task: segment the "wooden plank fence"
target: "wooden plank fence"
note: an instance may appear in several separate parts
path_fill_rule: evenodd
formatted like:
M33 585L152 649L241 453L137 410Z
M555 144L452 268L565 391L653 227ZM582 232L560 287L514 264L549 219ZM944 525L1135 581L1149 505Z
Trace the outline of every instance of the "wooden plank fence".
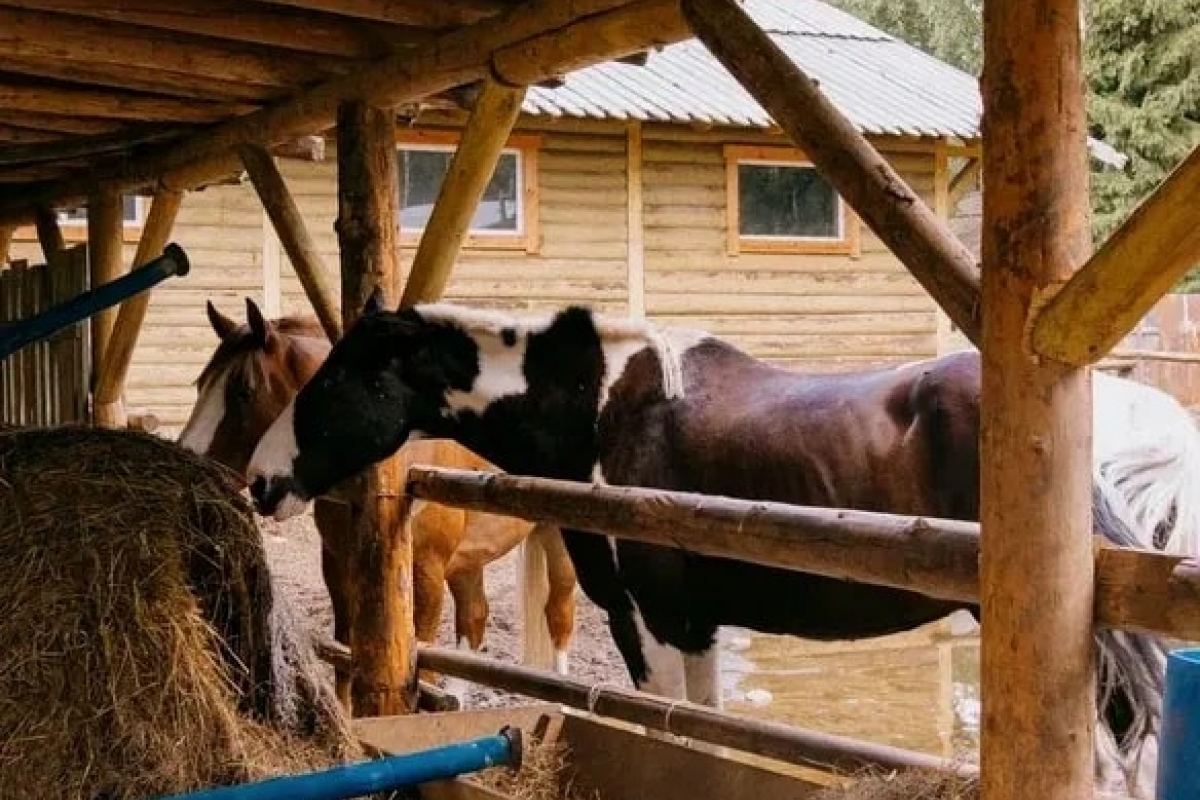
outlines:
M29 345L0 362L0 423L31 426L48 426L87 421L90 366L89 325L82 321L59 331L48 339ZM73 298L88 289L88 271L86 245L79 245L55 255L48 264L30 265L24 261L14 261L0 273L0 326L16 323L57 304Z

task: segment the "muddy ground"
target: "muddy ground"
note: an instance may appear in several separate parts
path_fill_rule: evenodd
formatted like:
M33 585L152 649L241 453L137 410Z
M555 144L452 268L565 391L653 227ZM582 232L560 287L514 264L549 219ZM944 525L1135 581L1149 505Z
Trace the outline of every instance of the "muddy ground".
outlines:
M321 634L332 639L332 613L320 568L320 542L310 512L281 524L270 520L259 519L272 572L286 594ZM577 591L576 631L570 654L569 668L571 676L589 683L609 683L630 687L628 674L608 633L606 615ZM490 617L482 653L513 663L519 663L521 652L521 629L518 588L516 582L518 553L514 551L485 569L485 581L490 607ZM471 686L465 698L468 705L475 707L507 704L524 700L490 688ZM447 591L442 612L442 622L438 644L453 647L453 599Z

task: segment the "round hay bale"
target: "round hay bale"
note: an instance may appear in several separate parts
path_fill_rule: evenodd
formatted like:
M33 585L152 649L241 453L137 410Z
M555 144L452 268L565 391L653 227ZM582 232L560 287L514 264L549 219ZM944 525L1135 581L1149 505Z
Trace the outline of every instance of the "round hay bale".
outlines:
M0 432L0 712L0 798L116 800L182 792L328 766L361 755L304 631L293 624L286 604L274 593L252 508L234 490L224 469L163 439L140 432L68 427Z

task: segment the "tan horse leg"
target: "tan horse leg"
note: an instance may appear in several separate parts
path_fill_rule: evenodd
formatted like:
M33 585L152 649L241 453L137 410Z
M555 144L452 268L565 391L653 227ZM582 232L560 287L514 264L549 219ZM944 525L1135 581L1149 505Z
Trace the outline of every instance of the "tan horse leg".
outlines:
M545 550L548 579L548 594L545 606L546 621L555 651L554 661L555 671L564 676L568 674L569 651L575 625L577 576L559 529L548 525L538 525L530 534L530 539L537 538Z
M353 614L354 588L348 568L348 554L342 549L348 544L352 521L350 506L325 498L317 498L314 503L314 521L321 539L321 564L323 578L329 594L333 615L333 636L336 641L348 647L350 643L350 626ZM337 697L347 712L351 714L351 677L349 673L335 667L335 689Z
M455 602L455 624L457 643L460 648L465 646L477 652L482 646L490 609L485 589L483 570L480 568L460 570L447 575L447 582Z

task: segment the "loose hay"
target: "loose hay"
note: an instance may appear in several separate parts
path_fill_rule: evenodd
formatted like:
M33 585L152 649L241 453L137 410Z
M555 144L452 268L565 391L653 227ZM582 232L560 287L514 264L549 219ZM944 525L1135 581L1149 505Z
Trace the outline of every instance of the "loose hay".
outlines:
M921 769L911 769L881 774L877 772L865 773L848 785L824 788L811 795L809 800L979 800L978 778L961 776L950 773Z
M124 800L319 768L360 755L344 716L318 666L306 635L292 624L287 606L274 596L260 537L248 504L233 491L222 469L150 434L71 427L0 432L0 796L10 800Z
M494 767L477 773L469 779L514 800L599 800L599 794L586 794L569 783L566 774L569 753L569 749L565 742L558 740L549 741L530 737L523 748L521 768L515 772L507 767Z

